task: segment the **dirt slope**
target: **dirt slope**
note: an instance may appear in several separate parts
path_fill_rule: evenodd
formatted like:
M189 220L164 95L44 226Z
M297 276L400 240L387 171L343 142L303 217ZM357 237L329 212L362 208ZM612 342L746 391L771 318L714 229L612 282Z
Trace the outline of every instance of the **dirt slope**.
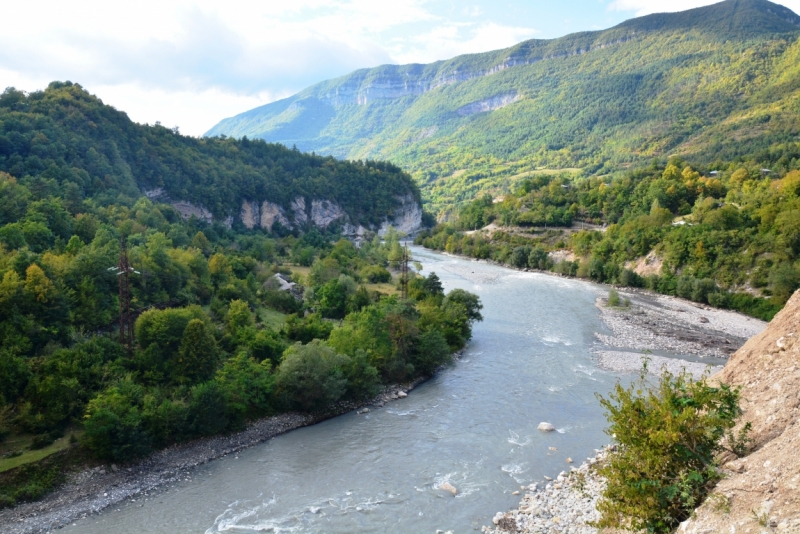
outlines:
M787 532L800 533L800 343L800 291L798 291L764 331L752 338L733 355L723 370L713 378L722 382L742 386L743 422L752 422L755 451L745 458L732 460L724 465L728 476L719 484L708 501L697 510L696 517L681 525L678 532L687 534Z

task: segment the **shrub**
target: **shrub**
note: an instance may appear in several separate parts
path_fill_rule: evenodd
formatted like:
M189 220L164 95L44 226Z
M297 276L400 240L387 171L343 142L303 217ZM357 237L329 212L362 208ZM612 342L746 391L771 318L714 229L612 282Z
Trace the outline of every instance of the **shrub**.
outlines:
M629 269L622 269L619 274L619 284L623 286L630 287L644 287L644 281L641 276L634 271Z
M333 329L332 324L321 319L316 314L312 314L302 319L295 315L289 316L284 326L284 331L290 340L304 343L308 343L315 339L325 340L330 336Z
M619 294L615 289L611 289L608 296L607 303L608 307L616 307L620 306L621 302Z
M303 304L288 291L274 290L265 290L262 297L264 304L269 307L288 314L297 313L302 309Z
M277 385L285 403L291 407L306 411L314 411L331 405L343 396L347 388L347 380L344 375L344 369L350 362L350 358L337 353L332 349L317 339L306 345L296 344L287 350L277 373Z
M123 462L132 460L147 454L151 449L151 438L145 430L139 408L134 404L134 400L123 390L128 388L112 387L100 394L89 403L85 420L83 441L87 448L99 458L103 459Z
M668 533L690 516L721 477L715 462L715 455L722 450L721 438L733 427L739 413L739 390L727 386L711 387L705 379L694 382L688 374L673 375L665 371L655 387L648 387L645 368L639 380L626 389L618 383L609 399L599 396L610 424L606 432L617 440L619 448L611 454L599 473L607 479L607 487L597 507L602 516L595 526L620 528L651 533Z
M370 265L362 269L360 273L361 277L371 283L386 283L391 282L391 275L389 271L380 265Z

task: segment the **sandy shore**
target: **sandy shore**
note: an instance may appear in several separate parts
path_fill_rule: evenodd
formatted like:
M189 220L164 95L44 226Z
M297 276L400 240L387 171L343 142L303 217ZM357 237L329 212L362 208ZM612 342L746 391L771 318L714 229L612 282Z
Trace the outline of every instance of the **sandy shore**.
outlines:
M402 396L425 380L421 379L412 383L387 387L380 395L364 403L343 403L327 414L315 416L290 413L263 419L252 423L246 430L230 435L203 439L165 449L130 467L102 466L71 474L64 485L40 500L0 511L0 531L4 534L36 534L49 532L74 521L102 511L107 508L140 495L144 496L164 486L190 478L192 469L215 459L230 455L268 440L291 430L317 423L329 418L360 408L359 413L363 412L365 407L380 407Z

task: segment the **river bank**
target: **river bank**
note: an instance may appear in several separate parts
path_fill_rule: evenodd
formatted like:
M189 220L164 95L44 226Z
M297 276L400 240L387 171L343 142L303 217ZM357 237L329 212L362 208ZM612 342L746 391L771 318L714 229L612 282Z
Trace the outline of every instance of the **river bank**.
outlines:
M596 343L592 350L598 366L609 371L627 373L639 371L645 360L649 360L648 371L657 376L665 368L675 375L685 370L697 379L707 372L714 374L722 370L725 360L751 338L764 330L768 326L766 322L731 311L718 309L681 299L638 290L629 291L619 290L621 300L628 305L620 307L608 307L606 298L599 297L595 304L611 334L595 333ZM698 361L690 361L653 353L659 352L695 356Z
M406 397L408 392L426 380L422 378L407 384L388 386L377 396L367 401L358 403L341 403L325 414L315 415L288 413L255 421L242 431L231 435L210 437L170 447L155 453L143 461L129 467L119 467L113 464L86 469L70 474L66 483L39 501L22 504L0 511L0 530L5 534L33 534L46 533L124 502L142 500L177 482L191 479L194 468L219 458L229 456L293 430L318 423L354 410L366 414L369 410Z
M597 451L596 457L588 458L579 468L573 468L568 472L562 471L555 480L545 482L543 485L535 484L522 488L528 492L522 497L518 508L505 513L499 511L493 519L493 526L484 526L481 531L486 534L505 534L509 532L528 534L546 533L551 534L594 534L598 530L586 524L599 519L596 506L605 487L604 480L598 476L595 467L605 459L608 452L614 446Z

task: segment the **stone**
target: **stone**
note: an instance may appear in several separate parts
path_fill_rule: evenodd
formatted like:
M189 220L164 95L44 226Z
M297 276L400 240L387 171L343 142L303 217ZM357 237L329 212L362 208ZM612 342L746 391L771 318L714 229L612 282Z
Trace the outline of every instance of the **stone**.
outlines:
M404 391L399 391L397 395L399 399L400 398L405 398L409 395Z
M516 495L515 496L520 494L520 492L519 491L516 491L512 492L512 495Z
M537 430L547 432L551 432L555 431L555 427L550 423L546 422L542 422L538 425Z
M566 461L568 463L573 463L573 461L569 456Z
M451 484L448 482L443 482L439 487L440 490L443 490L449 492L454 496L456 496L458 492L457 488L456 488Z

